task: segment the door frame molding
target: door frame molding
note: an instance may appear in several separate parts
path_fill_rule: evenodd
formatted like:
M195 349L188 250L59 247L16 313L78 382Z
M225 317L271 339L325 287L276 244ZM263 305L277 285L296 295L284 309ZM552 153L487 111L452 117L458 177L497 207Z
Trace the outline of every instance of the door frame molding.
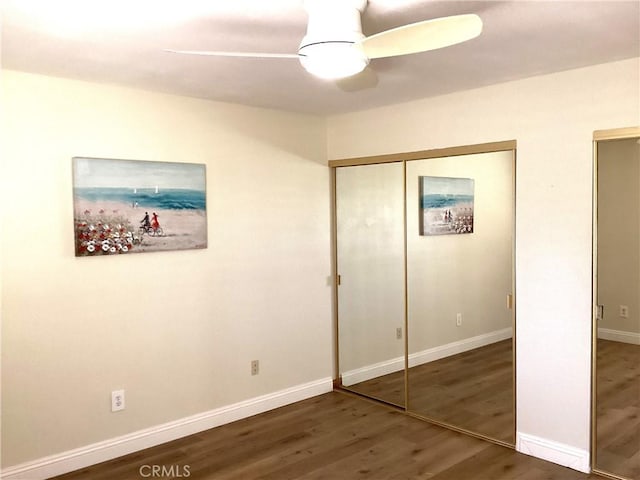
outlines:
M420 160L434 158L475 154L488 153L511 150L516 150L517 144L516 140L503 141L450 147L417 151L400 153L396 153L380 155L329 160L327 165L331 168L347 166L354 166L396 162L404 162L412 160Z

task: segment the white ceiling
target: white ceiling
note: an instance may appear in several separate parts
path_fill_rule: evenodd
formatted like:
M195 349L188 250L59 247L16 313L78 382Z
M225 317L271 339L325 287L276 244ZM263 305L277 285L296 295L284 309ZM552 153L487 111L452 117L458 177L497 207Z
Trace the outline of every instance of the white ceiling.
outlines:
M622 1L485 1L371 0L363 16L363 32L367 35L405 24L437 17L476 12L484 22L483 35L468 42L436 51L372 61L371 66L379 79L375 87L359 89L313 78L304 70L296 59L274 59L195 57L167 53L162 49L195 49L295 53L306 30L307 15L300 0L184 0L178 1L144 0L4 0L2 7L2 63L4 68L127 86L236 103L324 115L358 110L600 63L640 56L640 0Z

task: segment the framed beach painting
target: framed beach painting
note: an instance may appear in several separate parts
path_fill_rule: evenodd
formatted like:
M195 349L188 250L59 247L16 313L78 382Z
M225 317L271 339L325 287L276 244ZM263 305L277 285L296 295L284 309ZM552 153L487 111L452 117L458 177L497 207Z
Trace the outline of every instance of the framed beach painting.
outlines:
M206 179L205 165L201 164L73 157L73 185L75 252L76 256L115 255L145 252L207 248Z
M474 225L474 180L467 178L439 177L430 176L420 176L420 235L424 236L473 233Z

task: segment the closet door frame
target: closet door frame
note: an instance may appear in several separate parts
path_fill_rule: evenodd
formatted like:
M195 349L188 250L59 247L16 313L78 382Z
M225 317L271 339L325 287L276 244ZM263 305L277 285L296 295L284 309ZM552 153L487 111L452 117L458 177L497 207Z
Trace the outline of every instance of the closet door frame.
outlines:
M335 390L343 390L340 371L339 350L339 314L338 293L340 282L338 259L336 177L336 168L345 167L403 162L404 192L404 319L404 372L405 404L403 408L378 400L374 400L412 416L443 427L511 448L515 448L515 444L508 443L449 424L432 420L413 413L408 409L409 390L408 373L408 345L409 341L407 275L407 247L406 188L406 165L408 161L507 151L512 151L514 158L514 207L516 190L515 184L517 159L517 140L502 141L408 152L362 157L331 159L328 163L331 173L331 203L332 273L331 277L332 291L334 343L334 378L333 382ZM512 301L513 351L512 355L513 373L513 394L512 405L514 417L514 434L517 426L516 392L516 301ZM513 298L517 298L515 280L515 232L514 230L512 268ZM349 392L359 396L365 395Z
M621 128L594 131L592 145L592 188L593 194L592 209L592 321L591 374L591 425L590 460L592 472L607 478L618 480L625 480L625 478L610 472L599 470L597 464L597 364L598 316L598 273L597 269L598 261L598 174L598 146L600 142L621 140L640 137L640 127L625 127Z

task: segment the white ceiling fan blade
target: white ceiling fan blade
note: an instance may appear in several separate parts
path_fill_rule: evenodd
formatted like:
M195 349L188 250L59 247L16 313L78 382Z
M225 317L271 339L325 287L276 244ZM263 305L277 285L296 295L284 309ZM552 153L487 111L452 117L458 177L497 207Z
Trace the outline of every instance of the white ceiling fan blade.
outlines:
M381 58L422 52L441 48L466 41L478 36L482 30L482 20L475 14L460 15L440 18L419 22L391 29L368 37L361 41L360 45L369 59Z
M172 53L192 55L211 56L234 57L266 58L293 58L298 59L300 55L296 54L274 53L246 52L236 52L214 51L188 50L179 50L165 49L164 51Z

